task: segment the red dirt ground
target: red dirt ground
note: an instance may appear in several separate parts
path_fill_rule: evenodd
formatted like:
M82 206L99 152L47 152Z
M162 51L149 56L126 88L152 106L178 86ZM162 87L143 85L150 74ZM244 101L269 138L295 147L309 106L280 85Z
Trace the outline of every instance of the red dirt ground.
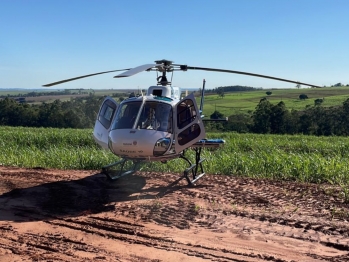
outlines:
M137 173L113 182L109 181L97 171L83 171L9 168L0 166L0 261L154 261L320 261L349 261L349 209L338 189L325 185L302 184L290 182L272 181L222 176L204 176L195 187L188 187L179 174Z

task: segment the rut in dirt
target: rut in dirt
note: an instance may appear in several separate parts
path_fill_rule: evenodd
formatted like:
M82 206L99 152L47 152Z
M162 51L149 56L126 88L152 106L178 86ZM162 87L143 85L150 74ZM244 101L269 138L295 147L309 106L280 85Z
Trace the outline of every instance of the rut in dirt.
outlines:
M60 172L54 173L47 170L21 170L9 172L1 170L0 220L1 249L10 251L14 254L26 256L29 260L38 255L42 259L54 258L56 253L65 254L58 258L63 261L71 261L72 256L79 261L82 253L93 254L98 258L106 260L114 258L118 255L90 244L85 240L80 240L63 235L46 232L39 234L21 234L9 221L15 220L19 223L36 221L44 224L51 228L65 228L73 232L78 231L85 235L96 235L103 239L109 239L133 245L137 244L161 250L166 250L213 261L245 261L249 259L253 261L290 261L268 251L242 251L206 244L185 243L175 238L171 238L162 231L149 228L149 223L165 228L191 232L212 232L212 234L231 235L247 241L267 241L280 240L295 243L302 242L305 246L321 248L325 251L319 254L310 250L306 254L309 258L330 261L347 261L349 246L348 227L345 214L349 211L348 206L343 200L330 194L332 188L316 185L221 176L205 176L196 187L191 188L175 174L138 173L110 184L102 174ZM82 252L78 256L76 251Z

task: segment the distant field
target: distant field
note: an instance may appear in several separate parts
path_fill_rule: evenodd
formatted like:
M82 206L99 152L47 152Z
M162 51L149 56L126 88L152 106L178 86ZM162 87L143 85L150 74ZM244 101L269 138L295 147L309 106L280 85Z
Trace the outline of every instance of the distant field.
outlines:
M312 89L308 88L294 89L263 90L242 92L226 93L224 98L218 97L218 95L208 95L205 97L204 110L203 109L205 115L210 115L216 110L227 116L238 113L246 113L250 111L254 111L260 100L265 97L273 104L276 104L283 101L288 109L302 110L309 106L314 106L314 100L318 98L324 98L323 106L328 107L341 105L345 100L349 98L349 87L332 87L330 88ZM309 98L305 100L299 99L299 94L306 94ZM273 95L267 96L266 91L271 91Z
M254 91L238 92L225 93L225 98L218 97L218 94L206 94L203 113L208 116L217 110L226 116L229 116L238 113L246 113L254 111L257 105L262 98L266 97L271 103L276 104L281 101L283 101L288 109L302 110L309 106L314 106L314 100L318 98L324 98L323 106L328 107L341 105L345 100L349 98L349 87L329 87L327 88L323 88L279 89L266 89ZM52 102L57 99L64 101L68 100L73 97L87 96L76 93L69 95L30 97L25 99L30 103ZM123 93L127 94L133 91L138 92L135 90L124 90L114 89L102 90L104 89L93 90L87 89L89 90L82 90L88 93L93 92L98 96L111 96L116 93ZM15 95L23 95L34 90L27 91L23 90L19 91L0 89L0 96ZM299 99L299 94L306 94L309 98L305 100ZM266 94L267 91L271 91L273 95L267 96ZM48 90L43 90L47 92Z
M25 95L31 92L41 93L44 92L55 92L62 91L65 89L19 89L21 90L13 89L0 89L0 96L8 96L6 95L16 96ZM126 93L134 91L135 90L123 89L84 89L80 91L83 91L89 93L89 92L93 92L97 95L107 95L115 93ZM78 93L79 90L69 89L67 90L70 90L72 94L74 93Z
M28 93L33 92L40 93L40 91L36 90L24 90L0 89L0 96L7 96L9 95L14 98L19 97L25 96L26 98L26 102L30 104L36 104L44 102L49 103L50 103L58 99L62 101L67 101L71 99L72 98L89 96L89 93L92 93L97 96L112 96L113 94L120 93L129 93L133 91L131 90L122 90L106 89L90 90L92 89L83 90L81 90L87 94L80 94L79 95L78 90L71 90L71 94L67 95L50 95L30 96L26 96ZM51 89L53 90L48 90L44 89L46 90L42 90L42 92L54 92L59 90L57 90Z

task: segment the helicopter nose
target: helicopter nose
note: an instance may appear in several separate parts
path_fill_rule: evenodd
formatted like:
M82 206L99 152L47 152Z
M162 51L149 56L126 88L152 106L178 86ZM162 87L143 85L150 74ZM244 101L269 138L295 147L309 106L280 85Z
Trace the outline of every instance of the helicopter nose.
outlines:
M121 157L136 158L145 158L163 155L167 151L171 144L171 140L164 137L165 132L160 132L155 130L147 129L135 129L131 130L127 129L116 129L109 132L109 146L112 152L116 155Z

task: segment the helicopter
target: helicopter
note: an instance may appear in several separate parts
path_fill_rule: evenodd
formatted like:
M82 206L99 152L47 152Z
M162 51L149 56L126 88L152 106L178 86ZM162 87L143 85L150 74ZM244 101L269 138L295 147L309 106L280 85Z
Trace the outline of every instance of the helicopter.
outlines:
M319 86L281 78L246 72L223 69L190 66L182 64L175 64L169 60L163 59L151 64L146 64L131 68L100 72L67 79L42 86L48 87L79 79L112 72L125 71L113 77L118 78L129 77L144 71L157 71L157 84L149 87L145 95L130 97L119 103L109 96L105 98L99 109L93 131L93 137L97 144L103 148L110 151L121 159L114 163L103 167L101 172L111 180L116 180L124 176L132 174L139 170L142 163L156 161L164 163L177 158L185 160L190 166L183 171L183 176L187 181L189 186L193 186L199 179L205 175L203 164L205 160L201 154L203 148L217 149L225 144L224 139L206 139L204 121L227 121L227 119L219 119L213 120L204 118L203 109L205 86L205 80L203 80L203 87L201 91L201 100L199 108L193 93L181 98L181 88L171 85L174 71L198 70L239 74L265 78L320 88ZM188 149L195 150L195 160L191 161L185 154ZM171 81L168 81L167 73L172 73Z

